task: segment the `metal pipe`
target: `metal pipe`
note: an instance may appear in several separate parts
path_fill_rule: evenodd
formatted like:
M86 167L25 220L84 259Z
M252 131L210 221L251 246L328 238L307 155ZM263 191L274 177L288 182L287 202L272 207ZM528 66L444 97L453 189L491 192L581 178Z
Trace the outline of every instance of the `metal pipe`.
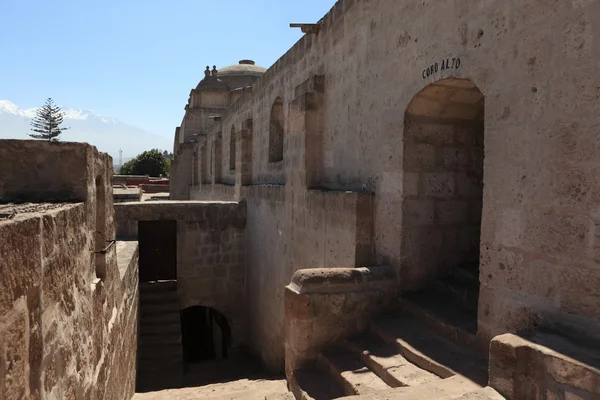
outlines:
M107 243L109 243L107 247L101 250L93 252L96 254L106 254L107 252L110 248L112 246L116 243L116 240L107 241Z

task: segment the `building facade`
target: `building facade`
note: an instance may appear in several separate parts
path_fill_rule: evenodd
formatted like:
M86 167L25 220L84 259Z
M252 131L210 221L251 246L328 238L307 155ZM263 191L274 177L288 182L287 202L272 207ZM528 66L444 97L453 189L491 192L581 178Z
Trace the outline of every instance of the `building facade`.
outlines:
M298 269L389 265L394 268L398 293L403 295L429 288L441 280L455 279L469 282L467 314L474 319L477 338L485 344L498 334L534 327L547 321L573 321L584 330L596 331L600 313L599 206L600 47L600 3L593 1L444 1L342 0L267 71L249 73L244 84L231 85L216 72L208 72L189 99L183 124L176 130L171 192L174 199L217 200L244 200L247 204L246 246L248 318L252 343L267 363L276 367L284 362L284 288Z

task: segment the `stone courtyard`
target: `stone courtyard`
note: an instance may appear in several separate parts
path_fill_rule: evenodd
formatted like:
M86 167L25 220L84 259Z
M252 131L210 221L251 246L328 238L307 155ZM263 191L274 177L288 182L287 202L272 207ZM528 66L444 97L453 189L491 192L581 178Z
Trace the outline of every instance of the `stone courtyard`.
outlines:
M0 399L362 399L600 399L600 1L340 0L319 22L300 25L305 35L268 70L247 59L229 67L207 67L199 83L192 86L181 125L176 127L168 197L115 185L109 156L86 144L1 140L0 149Z

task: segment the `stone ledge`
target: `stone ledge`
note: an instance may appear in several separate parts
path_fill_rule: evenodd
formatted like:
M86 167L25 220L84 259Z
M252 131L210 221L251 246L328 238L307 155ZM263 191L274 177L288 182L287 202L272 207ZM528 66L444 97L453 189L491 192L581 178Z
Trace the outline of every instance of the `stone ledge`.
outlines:
M541 332L534 332L524 337L513 334L499 335L492 340L490 350L489 385L503 395L509 398L536 398L542 394L551 398L571 398L567 396L580 396L574 398L600 398L600 353L599 349L583 348L558 335Z
M352 268L325 268L307 269L299 270L293 275L289 289L299 294L320 293L327 293L343 291L364 290L364 285L385 287L395 284L395 272L392 266L376 266L374 267Z
M116 241L117 262L121 282L129 270L137 264L139 255L138 250L139 252L138 241Z

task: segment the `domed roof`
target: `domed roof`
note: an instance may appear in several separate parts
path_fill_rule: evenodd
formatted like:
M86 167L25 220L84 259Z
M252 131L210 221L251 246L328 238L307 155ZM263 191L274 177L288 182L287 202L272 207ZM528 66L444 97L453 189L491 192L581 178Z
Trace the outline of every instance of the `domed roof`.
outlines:
M220 79L218 78L217 73L216 67L213 67L212 75L209 67L207 65L205 72L205 77L199 83L196 88L196 90L200 90L223 91L228 91L229 89L225 83Z
M241 60L238 64L232 65L219 69L216 76L223 81L229 88L231 90L252 85L258 78L264 74L267 69L263 67L255 65L255 62L251 60Z
M242 60L237 64L232 65L218 69L218 77L228 76L235 75L248 75L260 77L267 69L263 67L255 65L255 62L251 60Z

